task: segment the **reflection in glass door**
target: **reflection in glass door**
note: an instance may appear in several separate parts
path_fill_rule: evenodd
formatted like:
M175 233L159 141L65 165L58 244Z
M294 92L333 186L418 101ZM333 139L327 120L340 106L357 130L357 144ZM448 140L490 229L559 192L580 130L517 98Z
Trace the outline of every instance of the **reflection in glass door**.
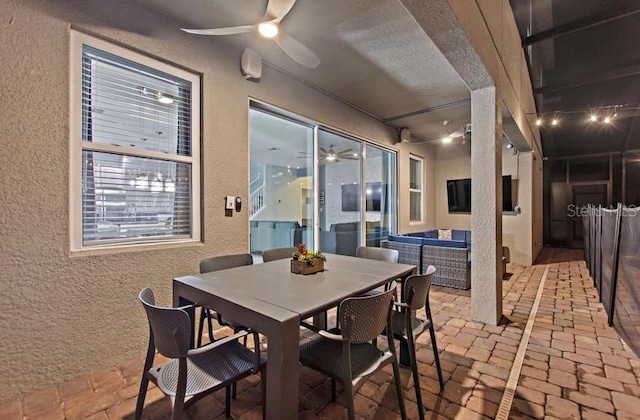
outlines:
M346 255L355 255L356 249L361 243L362 212L361 208L362 198L361 167L362 143L325 130L318 130L318 164L320 196L324 196L324 201L319 204L320 249L325 252Z
M267 249L296 246L302 242L308 244L314 244L313 181L313 144L314 130L311 126L280 116L254 109L249 110L250 145L249 211L250 221L250 245L251 253L258 257Z
M379 247L381 239L386 239L390 233L395 233L396 219L396 203L395 178L396 170L395 153L367 144L365 148L365 172L366 186L365 191L366 197L365 220L365 240L366 246Z

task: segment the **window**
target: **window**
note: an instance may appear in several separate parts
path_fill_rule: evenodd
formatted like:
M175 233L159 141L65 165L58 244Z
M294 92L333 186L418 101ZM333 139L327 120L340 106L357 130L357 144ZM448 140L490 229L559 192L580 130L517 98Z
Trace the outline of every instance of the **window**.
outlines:
M199 76L89 36L72 31L70 175L70 226L72 251L101 247L200 240L200 221Z
M417 222L421 223L423 220L422 187L423 183L423 159L415 156L410 156L410 183L409 187L410 195L410 222Z

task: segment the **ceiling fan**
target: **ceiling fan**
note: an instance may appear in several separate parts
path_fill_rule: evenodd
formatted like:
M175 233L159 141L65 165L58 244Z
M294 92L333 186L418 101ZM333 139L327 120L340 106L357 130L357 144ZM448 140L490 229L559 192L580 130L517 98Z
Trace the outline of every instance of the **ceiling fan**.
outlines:
M319 147L319 160L322 160L330 162L338 162L343 159L351 160L355 160L359 159L357 152L350 148L340 151L335 151L334 146L336 145L330 144L327 150L325 147ZM298 152L301 154L307 155L311 155L311 153L305 152ZM302 156L298 158L307 158L307 156Z
M274 39L277 44L288 56L301 65L308 68L315 68L320 64L320 60L312 51L289 35L281 31L279 27L280 23L290 11L297 0L269 0L267 6L266 13L259 23L249 25L245 25L221 28L205 29L181 29L186 32L201 35L230 35L254 31L258 31L263 37Z

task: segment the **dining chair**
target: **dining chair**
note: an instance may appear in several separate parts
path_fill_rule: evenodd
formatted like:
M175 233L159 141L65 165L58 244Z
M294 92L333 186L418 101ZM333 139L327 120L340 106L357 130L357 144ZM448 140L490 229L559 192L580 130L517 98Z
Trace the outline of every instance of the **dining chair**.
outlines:
M263 262L267 262L281 259L292 258L292 254L298 249L295 247L285 247L283 248L276 248L270 249L263 251L262 258L263 258Z
M338 322L339 328L330 330L320 330L309 340L301 343L300 352L300 360L302 364L328 375L331 379L332 402L336 400L336 380L343 385L349 420L355 420L354 395L366 380L388 364L392 364L397 395L402 418L406 419L406 413L399 373L399 366L393 337L392 316L393 291L396 283L392 281L393 285L387 291L373 296L351 297L341 301L338 311ZM388 332L386 349L382 350L370 342L385 330Z
M428 329L430 333L432 346L441 390L444 388L444 384L437 346L435 332L430 310L429 299L429 292L431 283L436 271L435 266L429 266L424 274L411 276L404 281L402 287L402 301L393 303L396 309L392 311L392 328L393 336L400 341L401 355L406 354L409 360L401 360L402 364L409 365L412 370L417 404L419 408L420 420L424 420L424 416L420 386L420 380L416 358L416 352L415 343L418 336ZM426 319L421 319L416 316L416 312L424 307L425 309Z
M356 249L356 257L364 258L383 261L394 263L398 262L399 255L399 251L394 249L374 247L360 246Z
M392 263L398 263L399 251L394 249L374 247L360 246L356 250L356 257L375 260L384 261ZM381 292L377 289L374 289L364 293L363 295L371 295L376 294ZM385 291L388 286L390 284L385 284Z
M251 254L234 254L212 257L201 260L199 267L201 273L205 273L218 271L226 269L244 266L253 264L253 258ZM203 307L200 313L197 346L201 345L205 319L207 321L209 336L213 342L213 330L211 309ZM218 323L222 326L229 326L235 330L245 328L239 325L236 325L229 320L225 320L220 314L217 314Z
M226 400L225 415L230 417L230 386L245 377L258 372L261 366L260 347L257 333L244 330L196 349L190 349L190 338L192 334L192 322L184 308L164 308L156 305L153 290L146 288L139 293L139 299L146 312L150 328L148 348L143 370L135 413L135 420L141 419L149 381L153 382L165 395L169 396L172 408L172 419L180 419L184 410L201 398L222 388L226 388ZM239 343L238 339L251 334L254 338L255 352ZM171 360L162 365L153 367L156 348L158 353ZM265 377L261 374L262 389L265 390Z

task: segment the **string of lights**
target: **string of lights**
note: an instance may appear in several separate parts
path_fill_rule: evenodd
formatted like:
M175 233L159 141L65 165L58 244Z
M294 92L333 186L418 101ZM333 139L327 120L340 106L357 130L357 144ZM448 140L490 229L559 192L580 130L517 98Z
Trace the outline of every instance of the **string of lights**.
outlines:
M572 114L581 114L585 116L585 122L590 123L594 123L611 124L616 117L618 117L618 111L627 111L640 110L640 104L617 104L594 108L566 111L554 111L539 113L528 113L525 115L535 115L536 119L535 124L538 126L549 126L554 127L559 125L563 115Z

